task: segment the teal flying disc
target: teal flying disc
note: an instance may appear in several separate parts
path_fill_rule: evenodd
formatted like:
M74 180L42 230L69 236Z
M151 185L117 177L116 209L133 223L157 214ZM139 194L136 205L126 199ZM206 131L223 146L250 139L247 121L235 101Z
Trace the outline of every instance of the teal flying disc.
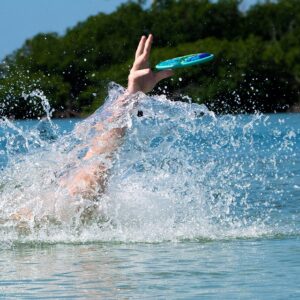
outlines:
M209 53L200 53L196 54L192 54L180 57L178 57L170 59L163 61L158 64L154 67L158 70L173 69L187 67L196 65L204 63L210 61L214 58L214 55Z

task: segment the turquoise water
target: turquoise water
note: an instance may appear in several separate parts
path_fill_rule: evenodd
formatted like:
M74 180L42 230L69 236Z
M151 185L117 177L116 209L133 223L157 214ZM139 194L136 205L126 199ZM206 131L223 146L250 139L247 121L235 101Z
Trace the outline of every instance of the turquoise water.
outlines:
M2 296L31 299L36 298L60 298L67 297L71 298L136 299L156 298L161 299L195 299L200 298L217 299L221 298L228 299L299 299L299 237L274 238L222 241L189 241L177 243L162 243L150 244L106 243L83 245L22 245L11 250L1 251L1 273L0 290Z
M107 192L96 199L70 197L58 184L61 178L73 170L83 167L82 157L96 133L91 129L95 123L104 121L119 92L118 87L113 87L105 107L86 120L0 121L0 298L39 299L43 298L166 299L296 299L300 298L300 222L299 213L300 191L300 114L217 116L202 106L186 103L172 103L163 97L150 98L140 95L135 105L130 108L116 127L126 125L128 129L121 145L110 164ZM10 217L21 208L28 208L34 213L29 220L17 220ZM96 206L90 220L82 219L82 212ZM143 110L143 117L137 117L137 110Z

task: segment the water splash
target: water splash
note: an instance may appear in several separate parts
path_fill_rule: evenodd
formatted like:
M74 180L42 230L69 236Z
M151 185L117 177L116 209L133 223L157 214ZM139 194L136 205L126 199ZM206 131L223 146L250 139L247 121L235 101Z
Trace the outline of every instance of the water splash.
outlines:
M120 86L112 85L105 105L87 119L78 123L70 133L60 134L51 120L51 112L43 93L34 93L45 105L48 126L35 125L25 129L7 120L0 121L0 145L3 169L0 174L0 241L6 245L13 241L22 242L33 241L54 242L121 241L130 242L141 241L145 242L174 241L190 239L214 239L255 237L282 234L299 234L299 226L295 220L299 216L291 204L297 184L299 161L296 148L299 137L299 128L284 127L282 122L273 122L269 116L259 114L251 116L235 116L231 115L217 116L202 105L180 102L171 102L164 96L148 97L142 94L136 95L116 123L110 124L106 122L117 99L124 91ZM105 193L92 198L81 195L72 196L61 182L73 173L90 163L104 163L109 170L108 184ZM125 127L127 131L122 144L112 159L102 155L89 162L82 159L95 137L113 128ZM94 129L100 122L103 126L100 131ZM286 206L293 211L286 214ZM287 159L291 164L286 167Z

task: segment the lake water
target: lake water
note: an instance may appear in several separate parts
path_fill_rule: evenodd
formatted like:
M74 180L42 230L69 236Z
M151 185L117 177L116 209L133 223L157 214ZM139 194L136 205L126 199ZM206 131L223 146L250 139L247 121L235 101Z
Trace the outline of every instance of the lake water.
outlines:
M133 105L123 117L118 126L126 124L127 132L120 147L109 162L110 169L106 193L95 199L69 196L59 183L62 177L77 169L84 167L82 158L97 132L90 129L98 122L105 122L109 108L120 91L113 86L106 106L87 120L0 121L0 298L37 299L47 298L138 299L274 299L300 299L300 114L216 116L203 106L186 103L172 103L163 97L148 98L140 95L137 105ZM18 219L11 217L25 207L31 211L30 218ZM82 211L97 206L90 220L82 220ZM136 116L138 109L143 111L143 117Z

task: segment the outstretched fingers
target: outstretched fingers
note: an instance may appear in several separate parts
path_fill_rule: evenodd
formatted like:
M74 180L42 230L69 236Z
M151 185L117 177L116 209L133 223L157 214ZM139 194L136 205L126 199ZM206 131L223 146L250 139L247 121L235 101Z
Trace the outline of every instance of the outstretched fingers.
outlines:
M143 54L145 46L146 38L147 37L143 36L141 38L135 54L135 58L136 58Z
M135 54L135 60L133 64L132 70L138 70L142 69L149 68L149 58L151 49L152 39L153 41L153 36L150 34L147 39L145 36L142 36Z
M131 69L128 79L128 90L130 94L136 93L138 91L142 91L146 93L152 90L158 82L173 75L173 70L167 70L161 71L156 73L152 71L149 65L149 59L153 38L152 34L149 34L148 39L144 36L141 37L140 41L135 54L135 60Z
M145 43L144 52L143 50L143 54L147 60L148 59L149 59L150 54L151 50L151 48L153 40L153 35L151 34L150 33Z

